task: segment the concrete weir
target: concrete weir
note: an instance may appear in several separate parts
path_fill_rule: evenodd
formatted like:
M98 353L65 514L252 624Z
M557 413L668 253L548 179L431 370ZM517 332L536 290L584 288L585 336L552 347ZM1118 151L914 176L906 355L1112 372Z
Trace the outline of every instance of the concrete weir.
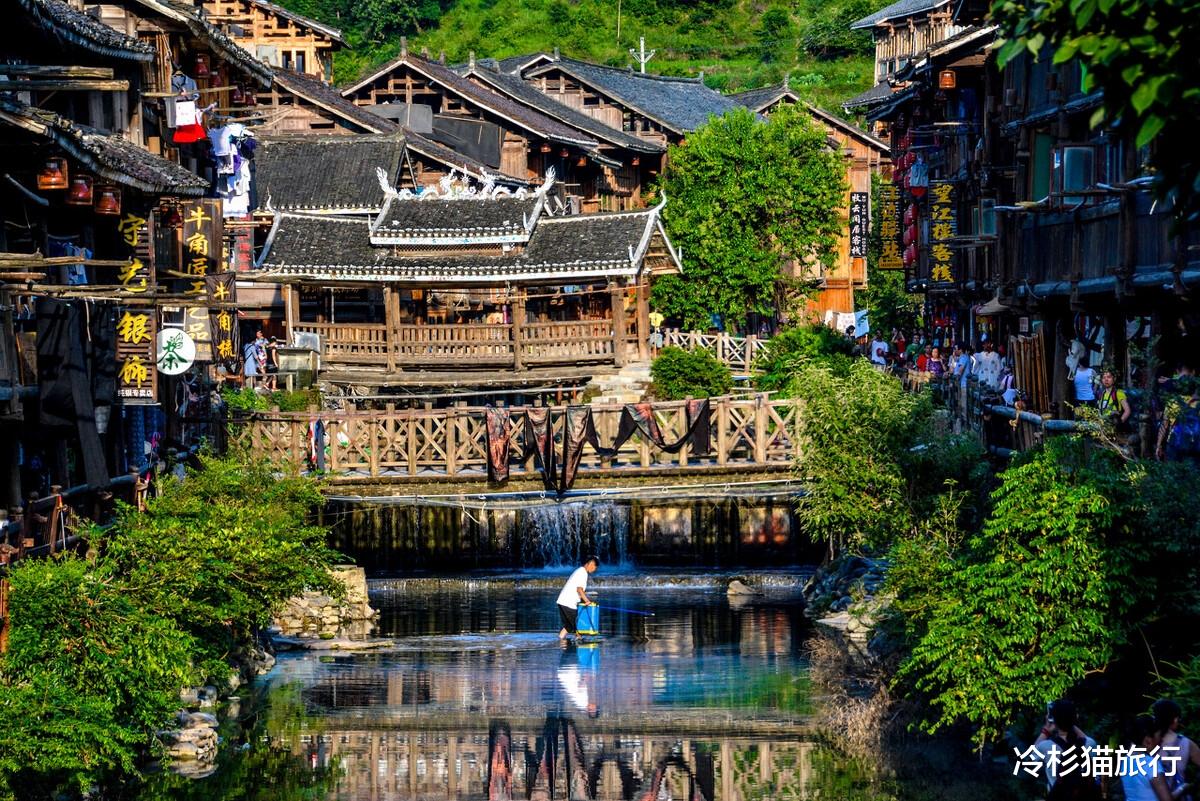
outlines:
M457 572L479 569L533 569L574 564L586 553L597 553L606 564L651 567L757 567L814 562L821 554L800 536L793 509L796 484L786 480L590 489L553 498L539 492L405 495L401 496L331 495L322 522L332 530L331 545L376 576L420 571Z

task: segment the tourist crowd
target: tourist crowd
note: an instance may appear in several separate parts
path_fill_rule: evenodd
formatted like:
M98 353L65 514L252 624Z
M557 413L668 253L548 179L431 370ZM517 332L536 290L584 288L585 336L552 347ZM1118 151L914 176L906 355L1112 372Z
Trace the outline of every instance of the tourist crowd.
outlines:
M957 407L961 416L969 414L968 390L973 378L987 404L1003 404L1019 410L1029 410L1029 399L1014 372L1014 363L1004 346L985 339L978 345L932 337L922 330L910 337L896 328L888 336L878 331L869 336L858 336L851 325L844 334L855 343L855 351L880 369L904 375L914 387L931 382L942 388L949 405ZM1174 371L1161 373L1157 378L1159 396L1145 401L1152 434L1156 432L1155 457L1170 460L1189 459L1200 463L1200 382L1192 365L1179 362ZM1085 355L1073 364L1068 374L1070 395L1068 405L1077 418L1089 416L1080 409L1092 409L1100 419L1110 424L1118 439L1134 438L1139 399L1146 395L1122 389L1115 369L1107 364L1096 369Z

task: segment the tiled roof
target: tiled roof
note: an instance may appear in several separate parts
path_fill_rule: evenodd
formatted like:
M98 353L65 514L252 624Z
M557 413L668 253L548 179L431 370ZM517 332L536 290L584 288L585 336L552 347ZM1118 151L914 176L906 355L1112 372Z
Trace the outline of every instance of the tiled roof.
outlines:
M690 132L703 125L713 116L720 116L741 106L737 102L710 89L698 79L662 76L638 73L631 70L614 68L563 57L529 71L525 77L532 78L552 70L559 69L586 84L679 134Z
M887 100L895 91L888 82L883 81L871 88L847 100L842 103L843 108L847 110L854 108L869 107Z
M393 133L400 127L396 123L378 116L346 99L335 89L314 76L287 70L277 69L275 73L276 82L285 89L323 108L355 126L369 133Z
M851 23L850 29L861 29L870 28L889 20L919 15L931 11L949 3L949 0L899 0L872 14Z
M334 210L344 212L377 212L384 207L385 195L376 174L377 167L383 169L391 181L395 180L404 152L404 138L399 135L346 135L306 134L261 137L255 158L257 193L260 207L281 210Z
M280 16L300 25L311 29L323 34L336 42L345 44L341 30L300 14L268 0L249 0L255 5L272 14Z
M0 121L49 139L96 174L108 180L149 193L167 193L202 197L209 188L208 182L190 171L118 136L103 133L75 123L50 111L35 108L10 98L0 98Z
M520 77L479 66L480 61L474 70L464 71L465 77L478 79L502 94L525 106L530 107L600 140L637 152L658 153L665 152L664 146L638 137L607 125L592 117L555 100L524 81Z
M460 153L405 126L403 130L407 149L438 162L449 168L456 169L475 179L482 180L486 174L495 178L497 184L511 187L528 186L530 181L501 173L470 157Z
M389 197L383 211L373 226L371 238L375 244L433 244L441 242L468 240L477 243L526 241L541 209L544 194L521 197L439 199L408 199Z
M306 277L318 280L351 280L404 281L432 283L482 283L512 280L575 280L637 274L646 243L658 225L658 208L643 211L540 219L524 252L508 256L399 256L394 247L373 247L369 244L367 223L361 219L292 214L278 216L260 267L280 277Z
M541 59L552 60L556 60L556 55L542 51L538 52L523 54L497 59L495 60L499 70L504 73L519 75L521 70L528 65Z
M728 97L755 112L759 112L785 98L789 98L793 102L799 102L799 97L783 84L778 84L733 94Z
M806 102L805 107L810 113L824 122L827 126L835 128L872 146L884 154L890 154L890 146L887 142L828 111Z
M469 81L444 65L407 53L390 62L369 76L342 92L348 98L375 80L403 66L412 69L470 103L508 120L548 140L574 145L591 150L596 148L598 143L593 139L554 119L517 103L509 98Z
M77 46L101 55L122 59L138 61L152 61L155 55L154 47L117 31L89 14L60 0L19 0L20 5L28 12L38 26L48 30L56 37L68 44Z

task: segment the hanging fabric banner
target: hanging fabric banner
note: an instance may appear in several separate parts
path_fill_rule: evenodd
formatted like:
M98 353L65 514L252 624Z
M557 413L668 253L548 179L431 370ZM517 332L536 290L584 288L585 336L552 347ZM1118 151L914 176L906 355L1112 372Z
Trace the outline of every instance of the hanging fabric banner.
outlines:
M188 277L183 279L178 291L193 295L204 295L206 291L205 277L224 271L222 209L220 200L202 199L183 203L182 215L183 261L180 271Z
M498 483L506 481L509 476L509 462L511 446L511 430L509 424L510 418L508 409L495 407L488 405L486 409L486 418L489 480Z

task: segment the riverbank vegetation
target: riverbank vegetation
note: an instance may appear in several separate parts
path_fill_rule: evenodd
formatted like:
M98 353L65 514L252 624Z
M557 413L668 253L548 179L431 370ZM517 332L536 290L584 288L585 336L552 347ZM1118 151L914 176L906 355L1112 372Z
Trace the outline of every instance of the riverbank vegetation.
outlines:
M166 726L179 707L181 689L200 684L228 685L241 651L253 647L255 633L287 599L311 587L337 594L341 589L326 570L337 558L325 545L325 530L307 524L308 514L322 498L311 480L277 476L271 464L205 457L202 469L190 471L186 480L166 478L144 510L123 507L111 528L91 532L86 555L71 553L18 563L10 573L11 646L0 662L0 799L49 797L60 791L82 793L102 782L132 773L142 759L158 750L157 732Z
M787 389L805 404L801 425L805 457L801 466L808 493L798 506L800 523L811 536L834 543L839 554L866 554L889 565L885 594L890 604L877 629L892 645L890 692L906 705L902 720L926 733L967 732L977 748L1029 740L1047 702L1066 695L1075 699L1098 740L1116 736L1121 726L1159 694L1177 694L1191 712L1200 711L1195 672L1200 644L1200 523L1192 500L1200 494L1200 471L1193 465L1132 459L1093 437L1063 434L1007 462L990 460L970 435L951 434L948 414L936 410L926 395L904 392L899 381L857 359L848 370L834 370L817 360L800 365Z

